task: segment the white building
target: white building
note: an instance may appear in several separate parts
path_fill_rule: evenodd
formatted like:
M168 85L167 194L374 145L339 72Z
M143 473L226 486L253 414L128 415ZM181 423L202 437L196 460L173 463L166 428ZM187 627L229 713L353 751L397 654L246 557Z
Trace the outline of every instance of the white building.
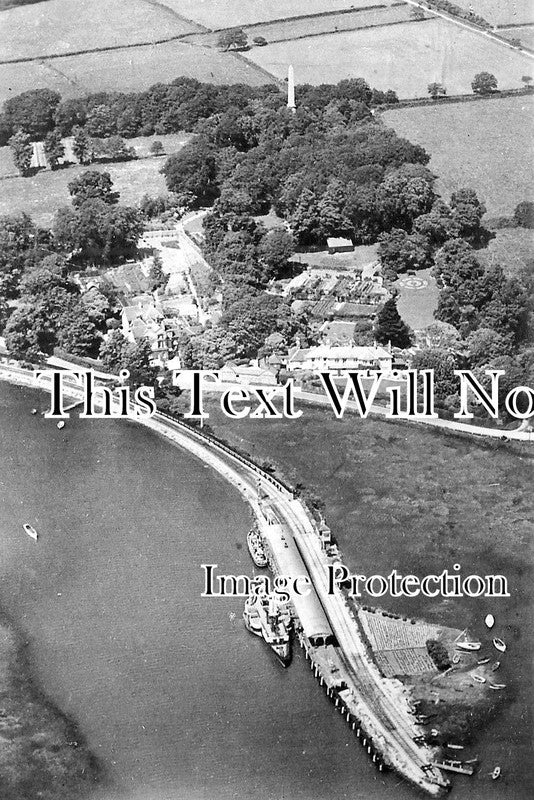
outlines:
M380 369L387 373L392 369L392 354L385 348L378 346L358 346L354 345L338 346L319 345L311 348L303 348L297 347L290 350L286 368L290 371L328 371L341 373L348 370L365 369Z

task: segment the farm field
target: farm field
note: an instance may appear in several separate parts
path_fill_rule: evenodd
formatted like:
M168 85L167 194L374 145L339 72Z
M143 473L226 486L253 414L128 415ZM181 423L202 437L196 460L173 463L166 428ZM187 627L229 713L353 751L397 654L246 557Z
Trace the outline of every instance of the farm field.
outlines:
M198 27L183 21L163 7L152 5L142 0L98 0L50 0L35 6L26 6L10 9L2 15L0 30L0 52L2 61L18 58L32 57L104 47L126 45L138 42L147 42L195 31Z
M531 0L454 0L455 4L467 10L471 9L491 23L495 25L501 25L528 22L534 22L534 7Z
M335 83L344 78L363 77L374 87L383 90L394 89L401 98L425 96L429 82L438 81L445 85L449 94L471 93L471 81L476 72L489 71L496 75L500 88L513 88L521 86L521 77L532 68L529 57L486 39L477 34L442 20L433 19L423 22L415 22L380 28L338 33L272 44L259 48L253 48L246 57L281 78L286 75L289 62L294 66L296 83Z
M446 105L389 110L383 116L384 121L401 135L424 146L431 155L430 168L438 177L437 188L446 198L453 191L466 185L473 188L486 205L489 216L510 215L519 201L533 200L532 117L534 110L534 98L530 96L515 97Z
M526 26L517 28L517 27L505 29L500 29L499 33L509 39L518 38L524 46L534 49L534 26ZM534 18L534 11L533 16Z
M432 276L430 269L416 271L415 275L402 274L393 285L398 289L397 308L402 319L414 330L421 330L434 322L434 312L437 307L439 291L435 280Z
M170 8L184 17L199 23L212 30L295 16L299 16L334 11L340 9L357 8L380 3L390 3L394 0L288 0L283 4L278 0L211 0L160 0L161 4Z
M309 18L302 18L262 23L254 25L243 26L243 30L247 33L250 42L254 36L262 36L269 42L276 42L340 31L369 27L376 25L386 25L398 22L405 22L410 20L410 6L406 4L392 6L385 6L340 13L330 13L326 15ZM209 44L216 46L219 33L199 34L188 38L188 41L197 41L201 44Z
M75 166L63 170L39 172L32 177L7 178L1 181L0 215L11 214L23 211L30 215L35 222L46 227L50 227L56 210L60 207L70 205L70 196L66 185L89 167ZM109 172L114 183L114 189L120 192L120 202L126 205L136 205L144 194L155 195L166 193L164 176L158 172L165 161L164 157L113 164L93 164L88 168Z
M0 103L12 96L29 89L46 87L57 90L63 97L72 97L99 91L113 91L130 92L143 90L158 82L169 82L182 75L217 84L230 83L241 83L256 85L274 82L274 78L252 64L236 55L178 42L170 42L159 45L150 45L125 49L57 58L50 61L0 65Z

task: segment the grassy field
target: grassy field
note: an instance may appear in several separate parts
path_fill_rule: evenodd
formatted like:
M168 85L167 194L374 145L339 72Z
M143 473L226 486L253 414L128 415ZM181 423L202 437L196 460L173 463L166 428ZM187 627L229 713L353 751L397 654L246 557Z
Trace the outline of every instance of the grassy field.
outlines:
M218 84L229 83L241 83L257 85L273 82L273 78L254 65L233 54L178 42L171 42L155 46L151 45L120 50L63 57L40 63L35 62L18 64L0 65L0 102L4 102L9 97L29 89L46 87L57 90L63 97L71 97L99 91L113 91L132 92L146 89L158 82L169 82L180 76L187 76Z
M478 14L494 25L499 25L529 22L534 21L534 8L531 0L453 0L457 5L467 10L472 9Z
M15 8L3 13L0 29L0 51L2 60L69 52L91 48L105 47L152 41L197 30L197 26L184 22L165 8L149 4L141 0L90 0L50 0L45 4Z
M534 98L523 96L468 103L401 109L386 112L382 118L400 134L424 146L432 156L430 167L439 177L437 188L446 196L466 184L475 189L485 203L490 216L511 214L516 204L523 200L534 200L531 135Z
M296 82L317 84L335 82L348 77L361 76L378 89L394 89L402 99L426 95L428 82L439 81L446 86L449 94L471 93L471 80L476 73L487 70L496 75L501 88L521 87L521 76L531 71L531 62L528 57L485 39L479 35L437 19L420 23L409 23L381 28L326 35L290 42L275 43L261 48L254 48L247 54L248 58L279 77L284 77L289 63L294 65Z
M397 305L400 316L414 331L422 329L435 322L433 314L438 302L438 289L435 281L428 269L419 271L414 275L403 275L393 284L399 291L399 295Z
M534 275L534 231L520 228L497 230L496 235L490 242L486 249L478 252L479 259L485 264L489 266L496 263L501 265L507 274L511 276L526 272Z
M524 26L526 27L502 29L498 32L510 40L515 38L519 39L524 46L534 49L534 26ZM534 18L534 11L533 16Z
M291 20L268 22L251 26L244 25L243 29L249 35L249 42L256 36L262 36L269 42L277 42L309 36L367 27L395 22L410 21L410 6L404 5L392 7L373 8L365 10L356 10L346 13L331 13L327 15L310 18L300 18ZM203 33L188 38L188 42L194 40L202 44L217 45L217 41L220 34L216 33L209 34Z
M319 13L341 9L355 8L372 5L374 2L383 4L394 0L333 0L289 0L282 4L277 0L211 0L160 0L161 3L187 18L201 24L210 29L215 29L248 24L294 16L299 16Z
M0 184L2 191L0 198L0 215L25 211L38 223L43 226L50 226L56 210L61 206L70 205L70 196L66 185L88 167L75 166L56 171L44 171L27 178L5 178ZM114 183L114 188L120 192L120 202L126 205L136 205L144 194L155 195L166 193L165 179L159 172L165 160L164 156L159 158L147 159L117 164L105 164L91 165L91 169L109 172Z

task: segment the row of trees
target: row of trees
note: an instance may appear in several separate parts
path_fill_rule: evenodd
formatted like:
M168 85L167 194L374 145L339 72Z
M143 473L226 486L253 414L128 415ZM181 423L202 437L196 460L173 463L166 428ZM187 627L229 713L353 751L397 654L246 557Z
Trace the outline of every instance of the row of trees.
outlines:
M105 138L116 135L126 138L138 136L160 135L194 129L198 122L231 107L242 109L251 103L260 102L274 109L285 106L285 97L276 84L254 87L242 84L222 85L203 83L192 78L180 77L168 84L158 83L146 91L134 93L100 92L77 98L62 100L58 93L49 89L30 90L10 98L4 104L0 120L0 145L5 145L10 138L20 130L28 134L31 140L43 140L50 131L57 131L61 137L73 135L75 128L83 128L89 138ZM351 99L351 83L349 79L334 86L326 84L316 87L305 85L297 87L300 103L312 107L325 106L332 98ZM397 101L395 92L369 91L369 101L373 106Z

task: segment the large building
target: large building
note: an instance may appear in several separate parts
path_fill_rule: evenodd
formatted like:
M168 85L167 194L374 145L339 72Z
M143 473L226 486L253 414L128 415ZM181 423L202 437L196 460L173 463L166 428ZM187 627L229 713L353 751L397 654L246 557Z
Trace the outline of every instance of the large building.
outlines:
M286 369L290 371L328 371L340 374L347 370L366 369L379 369L385 372L390 372L392 368L392 354L385 348L378 346L357 346L353 345L337 346L320 345L315 347L307 348L296 347L289 351Z

